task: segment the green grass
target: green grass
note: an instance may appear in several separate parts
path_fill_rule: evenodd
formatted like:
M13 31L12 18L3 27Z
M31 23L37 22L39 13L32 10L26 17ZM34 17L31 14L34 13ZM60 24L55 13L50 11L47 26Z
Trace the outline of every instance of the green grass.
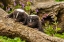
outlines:
M16 37L12 39L5 36L0 36L0 42L26 42L26 41L21 39L18 37Z
M64 1L64 0L54 0L58 2Z

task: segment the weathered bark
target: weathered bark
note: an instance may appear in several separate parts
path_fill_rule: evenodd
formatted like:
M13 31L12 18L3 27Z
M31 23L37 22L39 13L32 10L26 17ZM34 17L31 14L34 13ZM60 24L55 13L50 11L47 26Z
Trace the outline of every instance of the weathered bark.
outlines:
M39 3L35 4L32 6L31 5L31 10L40 9L42 9L42 12L46 12L45 13L50 15L54 14L52 15L57 15L60 10L64 9L64 2L47 2L43 3Z
M35 3L35 5L40 2L44 3L45 2L54 2L56 0L31 0L34 5Z
M0 14L3 14L1 15L0 16L0 35L2 35L10 37L16 37L17 36L23 39L26 39L26 41L33 42L64 42L64 39L61 39L56 37L52 37L45 34L44 33L37 30L35 30L29 27L23 25L19 23L14 21L14 20L9 18L5 18L4 15L4 13L6 17L7 13L5 12L0 8Z
M0 8L0 17L4 17L8 15L9 14Z

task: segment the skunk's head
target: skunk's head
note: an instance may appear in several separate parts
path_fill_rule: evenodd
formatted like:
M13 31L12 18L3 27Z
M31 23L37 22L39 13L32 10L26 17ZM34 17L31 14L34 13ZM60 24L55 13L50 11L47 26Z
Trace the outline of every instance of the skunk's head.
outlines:
M27 22L27 23L29 27L33 27L33 28L37 26L39 21L39 17L36 15L29 15Z

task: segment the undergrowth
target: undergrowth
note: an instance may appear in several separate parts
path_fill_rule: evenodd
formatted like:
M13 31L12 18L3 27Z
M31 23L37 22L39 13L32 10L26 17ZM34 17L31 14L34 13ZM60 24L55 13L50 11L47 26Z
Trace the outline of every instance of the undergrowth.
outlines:
M45 30L44 30L47 35L48 33L48 35L57 37L62 38L64 39L64 32L61 34L57 32L62 29L60 28L58 28L57 25L59 23L56 22L52 24L56 25L55 26L53 29L53 25L48 25L50 24L45 23Z
M26 41L21 39L18 37L16 37L12 39L5 36L0 36L0 42L26 42Z
M54 0L58 2L64 1L64 0Z

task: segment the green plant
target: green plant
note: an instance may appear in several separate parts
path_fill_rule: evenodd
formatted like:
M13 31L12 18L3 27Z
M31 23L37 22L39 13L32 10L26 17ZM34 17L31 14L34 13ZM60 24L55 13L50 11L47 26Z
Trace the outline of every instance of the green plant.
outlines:
M64 1L64 0L56 0L54 1L61 2L59 1Z
M32 3L28 1L25 6L24 8L26 12L30 13L31 7L30 9L31 4Z
M55 36L56 37L63 38L64 40L64 34L60 34L56 33Z
M57 32L62 29L57 27L58 22L56 22L52 23L56 26L55 27L54 29L52 25L49 25L49 23L45 23L45 33L49 35L61 38L64 38L64 33L61 34L57 33Z
M18 4L18 5L15 6L14 9L21 8L22 6Z
M56 22L52 24L56 25L55 26L55 28L53 28L53 25L49 25L49 23L45 23L45 33L53 36L60 30L62 29L60 28L58 28L57 25L59 23Z
M30 11L30 6L28 5L24 7L26 8L25 9L26 11Z
M57 27L58 22L55 21L53 24L55 25L55 33L56 33L60 30L62 29Z
M19 38L20 37L16 37L13 39L9 38L5 36L0 36L0 42L26 42L26 41Z
M45 33L49 35L54 35L55 33L55 31L52 26L53 25L45 24Z

